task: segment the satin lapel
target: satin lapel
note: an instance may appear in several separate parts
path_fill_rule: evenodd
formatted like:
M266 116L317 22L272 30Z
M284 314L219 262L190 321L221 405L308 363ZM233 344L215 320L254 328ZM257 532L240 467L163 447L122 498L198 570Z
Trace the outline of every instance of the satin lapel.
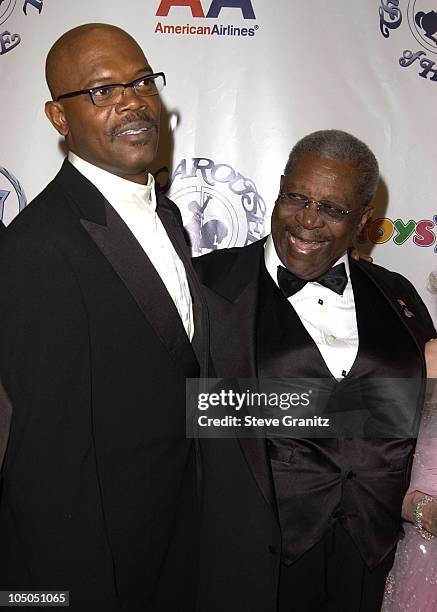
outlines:
M270 507L274 515L278 517L277 507L272 474L267 450L266 439L261 438L257 439L240 439L238 440L249 467L263 496Z
M174 303L159 275L142 248L124 222L95 186L82 175L69 161L65 160L60 171L54 180L60 186L61 192L69 198L72 209L79 216L81 224L109 262L132 296L146 319L169 352L176 364L183 368L187 376L198 377L198 363ZM173 233L171 237L179 250L179 241L174 238Z
M184 239L183 231L181 227L178 223L174 213L168 206L176 206L169 202L166 197L158 194L157 199L158 204L157 209L158 215L177 253L184 265L186 272L193 304L194 336L192 342L192 346L201 367L201 371L200 376L206 377L208 372L209 348L209 329L208 312L205 300L201 290L200 285L191 263L189 249Z
M263 241L245 248L225 250L219 253L208 255L208 259L201 258L192 260L197 270L208 307L212 341L211 352L218 376L224 377L255 378L257 370L255 359L255 328L258 288L257 268L260 256L263 252Z
M256 358L257 333L256 326L258 307L259 284L261 276L260 269L263 262L264 248L253 250L249 268L247 268L247 250L244 254L241 273L247 276L247 269L251 270L251 279L244 292L239 295L234 307L238 308L240 313L246 313L245 319L239 315L238 320L241 327L237 333L246 339L242 342L240 351L244 351L246 355L246 364L243 372L245 377L255 378L258 376ZM266 438L248 439L243 437L239 442L249 467L263 496L269 505L273 513L277 517L277 511L273 480L267 448ZM237 294L240 292L242 276L237 274L236 281ZM232 285L230 277L226 280L227 288L232 293Z
M175 363L183 368L189 377L197 374L198 364L176 308L159 275L140 245L124 222L109 204L105 202L106 225L102 225L86 219L81 219L81 223L113 268L135 300L140 309L172 357Z

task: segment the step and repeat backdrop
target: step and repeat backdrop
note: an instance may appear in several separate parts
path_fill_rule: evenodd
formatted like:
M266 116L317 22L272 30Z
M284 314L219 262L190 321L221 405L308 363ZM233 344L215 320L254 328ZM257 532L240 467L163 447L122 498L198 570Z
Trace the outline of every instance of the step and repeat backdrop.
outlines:
M44 115L44 102L49 96L44 77L44 61L51 44L66 30L86 22L104 22L121 26L138 40L155 71L165 71L168 86L164 89L160 151L153 171L159 184L179 206L196 256L214 249L245 245L269 233L270 217L289 150L300 137L316 129L337 128L351 132L369 144L380 162L382 180L377 194L375 214L360 238L360 249L371 253L375 262L402 273L414 283L437 322L437 254L437 205L435 191L437 146L437 0L368 0L359 3L342 0L135 0L0 0L0 101L1 123L0 175L0 216L7 225L56 173L65 154L60 139Z

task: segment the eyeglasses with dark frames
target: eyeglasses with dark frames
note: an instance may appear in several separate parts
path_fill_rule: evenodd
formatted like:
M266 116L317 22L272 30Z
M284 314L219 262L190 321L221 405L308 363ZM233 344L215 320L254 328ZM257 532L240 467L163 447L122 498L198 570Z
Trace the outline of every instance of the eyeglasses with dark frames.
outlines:
M56 97L54 101L58 101L64 99L86 94L89 95L93 104L99 107L115 105L120 102L127 88L132 88L138 97L146 97L156 95L166 86L166 78L164 72L158 72L136 79L129 83L120 83L104 85L91 88L66 93Z
M358 211L363 212L364 207L352 210L345 209L336 204L329 201L319 201L312 199L300 194L289 192L291 193L279 193L279 198L283 200L289 205L297 209L308 209L311 204L315 204L317 214L323 219L328 222L337 223L343 221Z

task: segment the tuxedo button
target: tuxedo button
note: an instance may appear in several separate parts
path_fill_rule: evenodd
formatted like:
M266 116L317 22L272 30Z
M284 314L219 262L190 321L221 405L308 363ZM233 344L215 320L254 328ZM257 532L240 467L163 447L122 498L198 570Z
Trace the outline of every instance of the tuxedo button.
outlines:
M339 509L337 509L332 515L333 518L335 519L343 517L343 511L342 511Z
M349 471L345 474L345 478L349 480L354 479L356 475L353 471Z
M273 555L276 555L277 553L277 548L275 546L271 545L269 545L268 548L269 552Z

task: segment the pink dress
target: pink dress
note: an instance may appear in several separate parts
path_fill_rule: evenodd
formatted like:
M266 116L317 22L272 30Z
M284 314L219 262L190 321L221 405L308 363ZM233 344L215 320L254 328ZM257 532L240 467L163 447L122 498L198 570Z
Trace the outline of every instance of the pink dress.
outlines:
M398 543L394 565L387 579L385 594L381 612L437 612L437 539L429 541L420 536L414 525L410 523L404 523L405 535ZM432 397L426 402L423 413L413 466L409 492L417 490L437 497L437 384L435 384Z

